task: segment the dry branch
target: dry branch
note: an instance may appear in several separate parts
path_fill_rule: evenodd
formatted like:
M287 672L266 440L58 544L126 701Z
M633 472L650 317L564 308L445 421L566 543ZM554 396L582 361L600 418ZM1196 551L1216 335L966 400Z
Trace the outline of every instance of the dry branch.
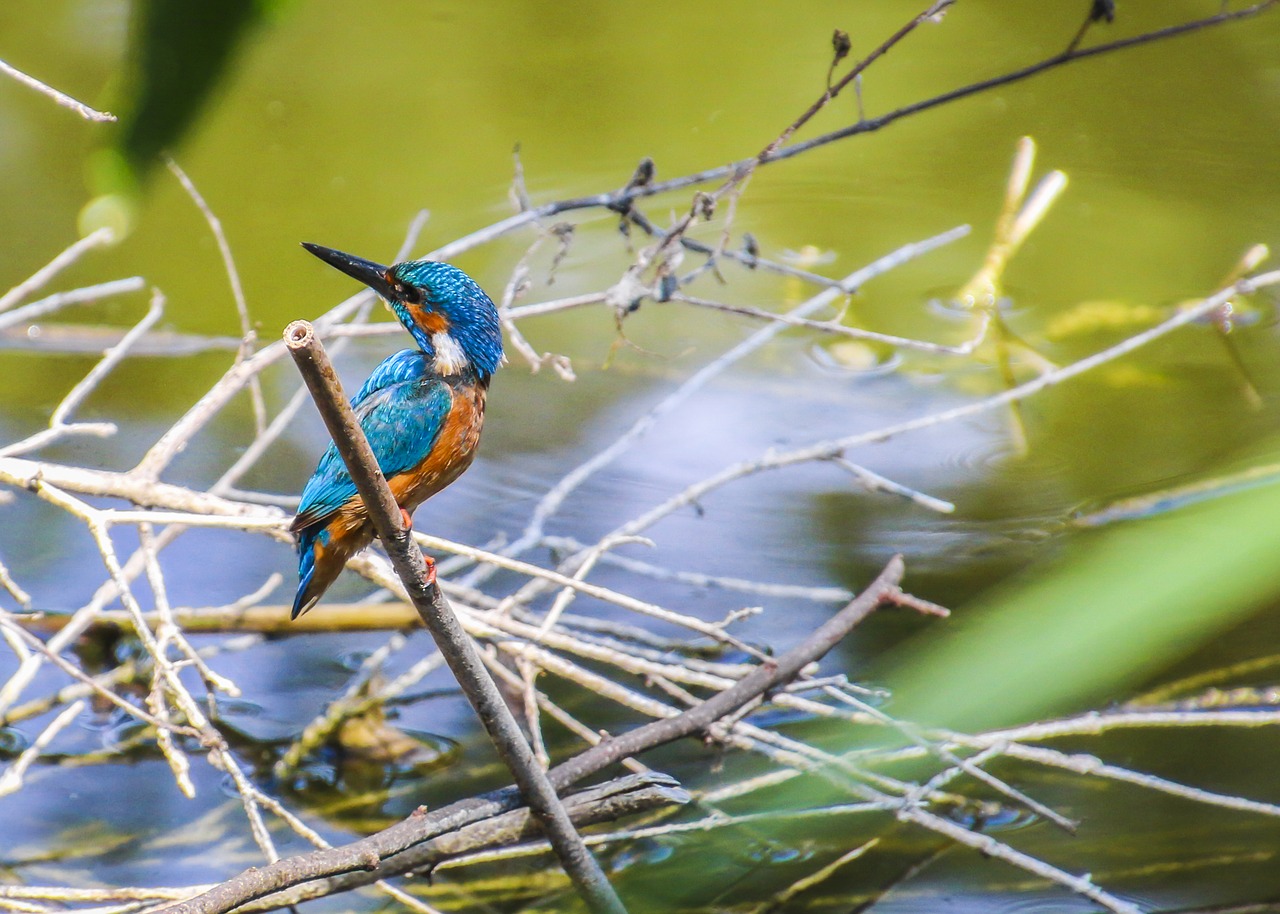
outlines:
M375 881L409 873L428 873L447 862L485 850L495 849L536 838L539 833L537 822L525 808L514 808L423 841L385 859L374 870L351 872L310 882L291 890L272 895L236 909L243 914L277 909L309 899L327 896L363 887ZM687 803L692 798L673 779L661 774L633 775L618 778L564 797L566 810L574 825L580 828Z
M729 689L672 718L657 721L604 741L550 770L549 777L557 789L564 789L626 758L708 729L718 720L793 679L802 670L827 652L879 606L901 599L902 560L895 557L868 588L811 635L777 659L767 661ZM185 903L166 909L165 914L224 914L246 903L303 883L359 870L376 870L383 860L429 840L515 808L519 793L510 788L483 797L462 801L432 812L416 815L381 832L341 848L317 852L248 871Z

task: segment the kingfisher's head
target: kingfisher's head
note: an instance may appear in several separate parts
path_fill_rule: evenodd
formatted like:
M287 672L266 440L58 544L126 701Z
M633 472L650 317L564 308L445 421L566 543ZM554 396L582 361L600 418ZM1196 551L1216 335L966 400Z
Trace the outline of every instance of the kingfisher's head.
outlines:
M487 383L503 359L501 327L495 306L488 296L470 276L450 264L427 260L403 262L389 267L332 249L304 242L304 248L337 269L367 285L387 301L403 325L414 338L419 348L432 358L436 370L443 375L458 374L470 368L483 383Z

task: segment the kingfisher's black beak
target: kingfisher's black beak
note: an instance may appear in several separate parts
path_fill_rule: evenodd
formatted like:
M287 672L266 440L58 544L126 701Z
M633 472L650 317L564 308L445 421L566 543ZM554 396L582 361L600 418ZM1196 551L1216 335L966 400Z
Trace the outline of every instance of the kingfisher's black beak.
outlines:
M398 297L386 277L388 270L386 266L333 249L311 243L303 242L302 246L311 253L342 272L368 286L384 299L391 301Z

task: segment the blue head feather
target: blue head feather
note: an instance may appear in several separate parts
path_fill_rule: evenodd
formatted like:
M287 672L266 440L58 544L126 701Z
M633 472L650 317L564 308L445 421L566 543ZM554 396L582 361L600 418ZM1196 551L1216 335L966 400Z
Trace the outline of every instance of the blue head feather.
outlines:
M433 337L441 331L448 333L481 381L487 383L503 359L501 327L496 309L490 298L470 276L450 264L434 261L411 261L395 265L388 270L388 278L397 292L408 292L403 301L398 294L390 303L397 316L423 351L434 357L446 357Z

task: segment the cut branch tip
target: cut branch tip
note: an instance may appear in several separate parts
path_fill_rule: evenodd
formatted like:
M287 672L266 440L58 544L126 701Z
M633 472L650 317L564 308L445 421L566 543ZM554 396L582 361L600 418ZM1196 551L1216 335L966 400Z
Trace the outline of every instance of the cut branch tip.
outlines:
M295 320L286 327L283 336L286 345L292 350L297 350L309 346L314 338L314 328L308 320Z

